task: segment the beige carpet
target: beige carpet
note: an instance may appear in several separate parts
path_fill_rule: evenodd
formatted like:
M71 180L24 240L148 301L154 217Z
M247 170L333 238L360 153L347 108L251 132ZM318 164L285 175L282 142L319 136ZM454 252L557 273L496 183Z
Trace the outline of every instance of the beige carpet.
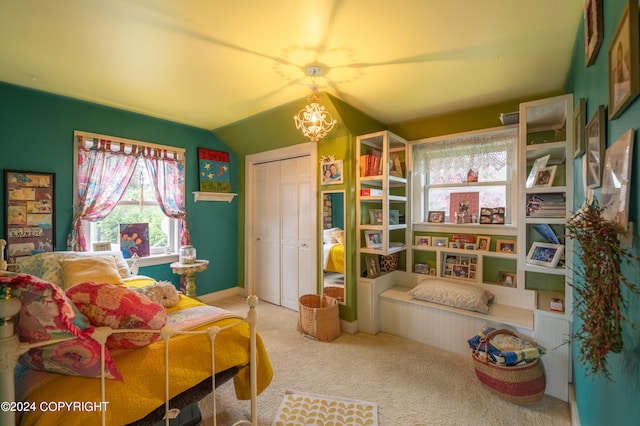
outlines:
M351 335L344 333L333 342L323 343L301 335L296 329L297 312L262 302L258 306L258 330L264 341L274 368L274 378L271 384L258 398L258 421L261 426L270 426L287 390L293 389L299 391L375 402L378 407L378 421L380 426L453 425L571 425L569 404L548 396L534 406L518 406L502 400L485 387L476 379L470 355L465 357L384 333L373 336L362 333ZM250 402L236 400L232 382L217 388L218 425L229 425L238 420L250 419ZM218 302L216 305L245 315L246 310L245 298L233 297ZM206 398L201 405L205 425L212 425L210 398Z

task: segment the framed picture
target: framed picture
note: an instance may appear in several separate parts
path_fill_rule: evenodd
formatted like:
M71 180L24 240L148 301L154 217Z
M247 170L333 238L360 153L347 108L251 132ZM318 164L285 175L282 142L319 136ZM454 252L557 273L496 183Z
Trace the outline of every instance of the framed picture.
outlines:
M382 209L369 209L370 224L375 225L382 225L383 223L383 213Z
M452 223L471 223L473 215L478 215L479 211L479 192L463 192L459 193L450 193L450 204L449 221Z
M465 243L464 248L464 249L469 250L476 250L476 244L474 243Z
M497 207L499 208L494 208L492 209L491 218L491 224L504 224L505 222L505 208L503 207Z
M534 242L531 247L527 255L527 263L550 267L556 267L564 250L564 245L539 242Z
M326 185L341 184L344 182L343 171L343 160L330 160L328 161L324 161L320 164L322 165L321 170L322 175L321 178L322 185Z
M640 91L639 49L640 35L638 28L638 0L629 0L609 47L609 120L619 117L626 108L636 97Z
M517 248L516 241L514 240L497 240L496 243L496 252L509 253L513 253L513 254L517 253Z
M428 264L415 264L415 273L424 274L428 274L430 273L430 269Z
M585 182L587 188L597 188L601 186L602 168L602 164L604 156L606 132L606 108L601 105L590 120L586 128L586 173Z
M129 224L119 224L120 232L120 249L125 259L131 258L135 253L139 257L145 257L150 255L149 232L149 223L133 223Z
M448 243L448 238L446 237L434 237L436 236L432 237L432 245L436 247L440 247L443 248L447 247Z
M445 213L444 211L429 211L428 214L428 222L435 223L444 223Z
M536 175L538 170L545 167L547 163L550 158L550 155L546 155L539 158L534 161L526 182L526 188L533 188Z
M392 225L398 225L400 222L400 215L399 210L390 210L388 211L389 219L389 224Z
M389 155L389 176L403 177L403 173L399 154L395 152L391 152Z
M5 192L5 233L7 257L7 264L13 264L21 258L44 252L51 252L55 250L55 174L29 171L4 170Z
M517 275L514 273L502 271L498 272L497 284L508 287L516 287L517 285L516 283Z
M557 167L556 165L540 168L536 173L534 184L534 187L548 187L552 186L556 171Z
M628 226L629 180L630 182L631 165L633 150L634 129L629 129L612 145L606 149L604 162L601 201L601 205L603 209L602 215L605 219L616 222L626 230Z
M586 67L589 67L595 62L604 37L603 18L603 0L585 0L584 5L585 52Z
M583 155L585 151L585 130L586 98L580 98L573 113L573 157L577 158Z
M484 251L488 251L490 247L490 243L491 237L487 236L478 236L477 239L477 250Z
M92 244L92 248L94 252L105 251L111 251L111 243L109 242L95 242Z
M207 192L230 193L229 153L200 147L198 149L199 175L199 190L202 192Z
M366 247L370 249L382 249L382 231L364 230Z
M415 244L417 245L426 246L430 246L431 244L431 237L429 236L416 236L415 239Z
M379 276L380 272L379 259L377 255L365 255L364 257L365 259L367 275L368 278L374 278Z
M456 249L460 248L460 244L456 241L452 241L454 242L449 242L449 248Z

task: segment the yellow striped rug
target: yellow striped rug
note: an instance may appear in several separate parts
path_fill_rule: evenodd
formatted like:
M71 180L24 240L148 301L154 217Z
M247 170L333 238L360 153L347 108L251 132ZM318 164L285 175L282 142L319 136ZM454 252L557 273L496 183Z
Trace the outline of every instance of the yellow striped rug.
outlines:
M319 425L323 426L352 425L360 425L377 426L377 404L375 403L339 397L335 397L292 391L287 391L273 421L271 426Z

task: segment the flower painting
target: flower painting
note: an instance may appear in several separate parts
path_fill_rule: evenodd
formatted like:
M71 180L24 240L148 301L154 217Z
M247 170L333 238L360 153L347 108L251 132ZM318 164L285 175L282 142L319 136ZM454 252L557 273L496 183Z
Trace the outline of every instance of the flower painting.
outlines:
M135 223L133 224L120 224L120 248L124 258L131 258L135 253L139 257L149 256L150 252L149 247L149 223Z

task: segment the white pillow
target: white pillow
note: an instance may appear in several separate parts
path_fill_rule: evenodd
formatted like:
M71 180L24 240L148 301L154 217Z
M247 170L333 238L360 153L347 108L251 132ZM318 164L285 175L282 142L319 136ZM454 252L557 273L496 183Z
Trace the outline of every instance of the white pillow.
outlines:
M341 228L337 227L333 227L335 228L325 229L323 232L323 240L324 244L335 244L336 242L332 236L331 234L336 231L341 231Z
M415 299L436 303L452 307L483 313L487 313L489 309L489 305L493 302L494 295L478 287L471 285L460 284L448 281L428 279L420 283L408 292Z

